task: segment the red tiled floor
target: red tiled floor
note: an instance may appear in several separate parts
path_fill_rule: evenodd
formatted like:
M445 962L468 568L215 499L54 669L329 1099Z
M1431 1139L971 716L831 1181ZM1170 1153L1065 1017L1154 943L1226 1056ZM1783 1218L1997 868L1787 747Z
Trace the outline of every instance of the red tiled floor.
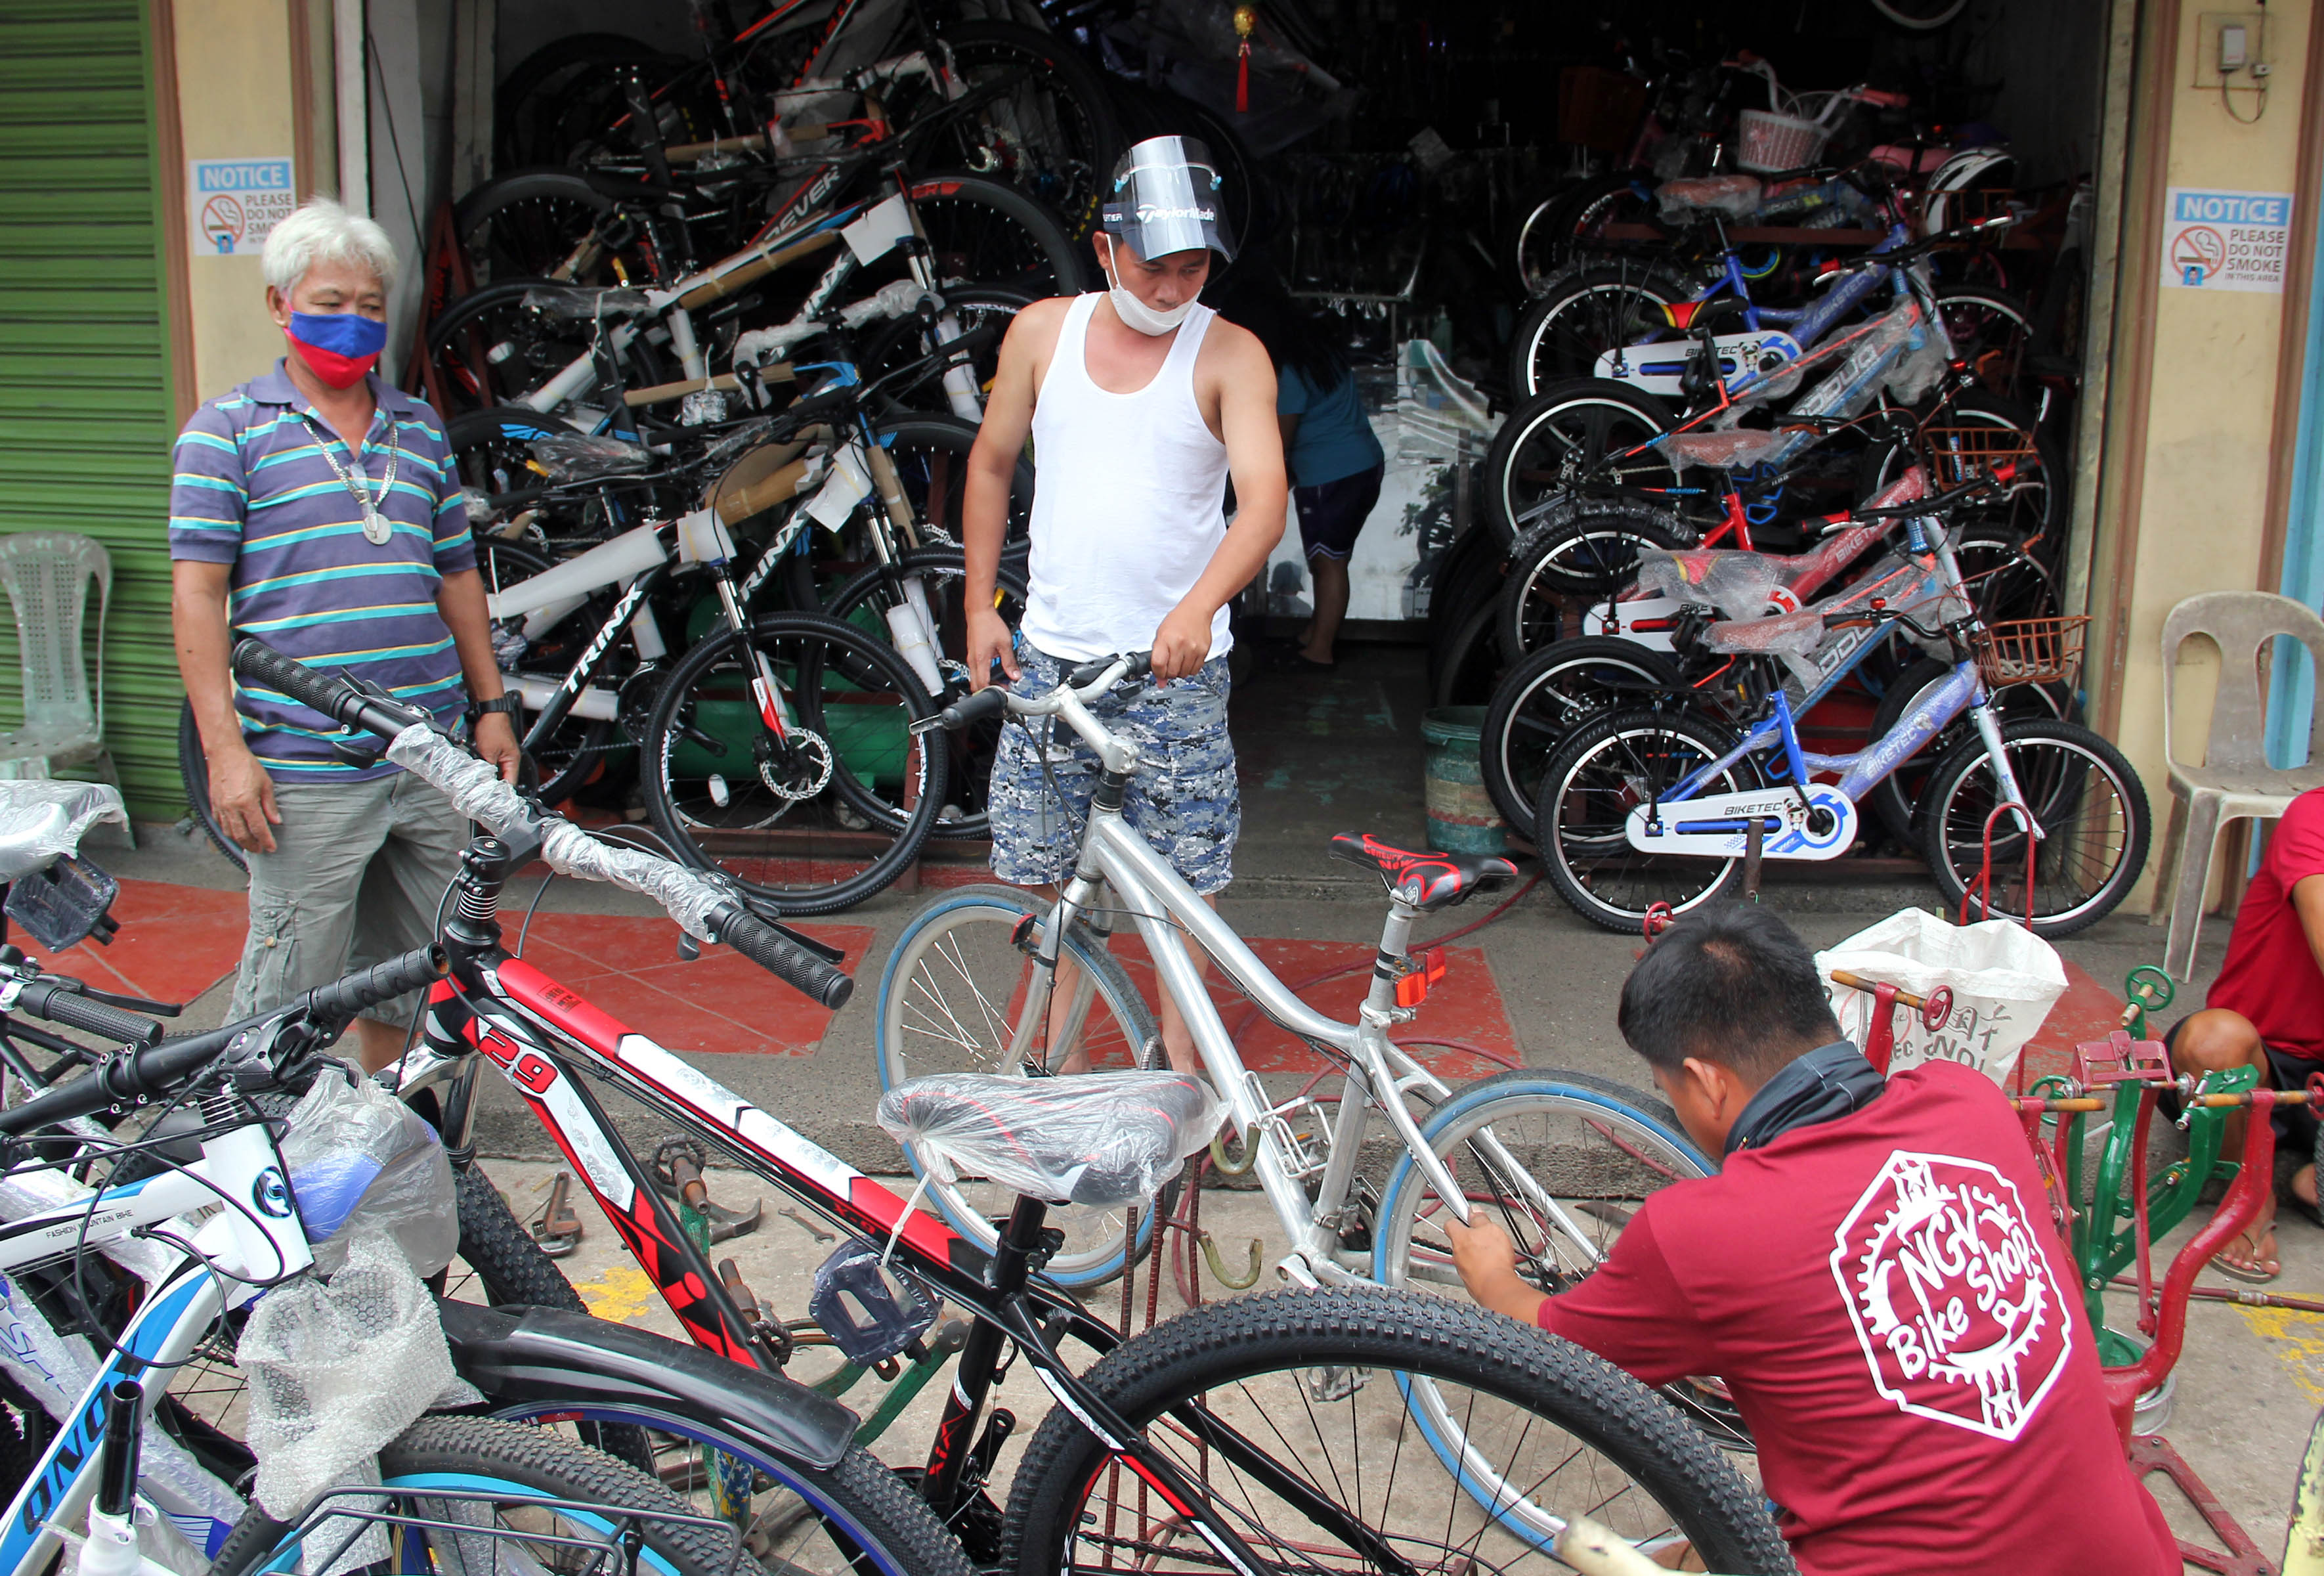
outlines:
M709 948L692 963L677 957L678 927L668 920L593 915L546 914L535 917L523 955L545 973L585 996L591 1004L669 1050L794 1055L813 1053L832 1015L727 948ZM870 926L822 923L795 927L846 952L842 968L855 973L875 933Z
M99 988L182 1004L191 1001L234 970L242 953L248 922L245 894L124 878L112 912L122 929L108 947L87 941L54 958L55 970L82 978Z
M1480 947L1447 948L1449 973L1434 988L1416 1021L1395 1029L1392 1037L1403 1043L1425 1039L1465 1042L1517 1058L1520 1053L1491 969ZM1291 987L1337 967L1355 965L1349 972L1296 993L1319 1011L1340 1021L1353 1021L1370 987L1375 947L1370 943L1245 938L1261 960ZM1327 1065L1315 1052L1262 1017L1213 969L1208 986L1230 1032L1251 1017L1238 1043L1246 1066L1261 1072L1313 1072ZM1472 1051L1415 1044L1416 1058L1448 1081L1466 1080L1504 1071L1505 1064ZM1117 937L1112 948L1152 1007L1158 1003L1151 962L1140 940Z

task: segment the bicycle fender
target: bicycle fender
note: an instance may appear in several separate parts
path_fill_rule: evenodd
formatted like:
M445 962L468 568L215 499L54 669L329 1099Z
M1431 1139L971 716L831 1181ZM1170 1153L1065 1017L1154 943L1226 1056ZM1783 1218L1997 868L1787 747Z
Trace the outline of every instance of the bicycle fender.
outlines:
M787 1377L751 1368L652 1332L562 1311L534 1307L512 1313L465 1303L443 1302L438 1311L456 1368L496 1409L530 1403L552 1403L576 1410L599 1404L661 1414L698 1426L707 1425L780 1459L824 1470L835 1467L852 1445L859 1419L848 1407Z

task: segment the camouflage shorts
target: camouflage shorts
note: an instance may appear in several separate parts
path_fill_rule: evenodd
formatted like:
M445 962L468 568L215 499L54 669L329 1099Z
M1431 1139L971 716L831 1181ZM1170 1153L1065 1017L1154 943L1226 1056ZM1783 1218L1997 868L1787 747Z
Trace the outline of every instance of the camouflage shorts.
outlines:
M1096 718L1140 750L1140 764L1124 796L1125 818L1199 895L1209 895L1227 886L1240 820L1235 756L1227 725L1228 661L1219 655L1191 678L1119 688L1090 708ZM1004 729L991 774L989 797L993 871L1002 881L1021 885L1060 884L1071 876L1099 771L1095 753L1062 722L1014 718ZM1019 642L1021 677L1010 688L1029 698L1055 688L1064 663ZM1049 737L1049 772L1042 770L1041 741Z

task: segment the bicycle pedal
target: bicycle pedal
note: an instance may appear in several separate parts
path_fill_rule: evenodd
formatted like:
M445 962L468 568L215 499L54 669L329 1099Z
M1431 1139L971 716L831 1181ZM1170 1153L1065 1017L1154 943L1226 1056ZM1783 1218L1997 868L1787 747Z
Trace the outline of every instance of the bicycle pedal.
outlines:
M899 1354L933 1326L939 1310L936 1301L910 1275L882 1268L883 1245L861 1236L844 1240L816 1270L807 1314L852 1363L866 1367Z

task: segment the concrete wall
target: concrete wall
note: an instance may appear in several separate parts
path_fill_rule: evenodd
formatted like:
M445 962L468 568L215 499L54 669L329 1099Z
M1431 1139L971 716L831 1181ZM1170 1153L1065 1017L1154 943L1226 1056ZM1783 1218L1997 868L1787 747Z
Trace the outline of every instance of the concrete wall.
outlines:
M175 59L184 156L189 159L290 156L296 151L289 18L285 0L177 0L173 7ZM224 257L196 254L189 260L195 394L207 400L264 371L281 352L282 339L265 311L260 261L255 255Z
M2201 16L2193 5L2155 5L2146 10L2124 245L2124 280L2112 371L2116 387L2093 567L2092 719L2126 750L2146 784L2159 833L2169 806L2163 720L2163 684L2172 681L2176 754L2200 760L2217 670L2217 653L2197 642L2172 674L2165 674L2158 644L2167 612L2188 595L2213 589L2274 589L2267 523L2272 439L2279 401L2297 390L2297 373L2282 378L2278 351L2287 296L2164 288L2157 264L2164 190L2174 186L2292 192L2297 185L2304 94L2320 88L2304 79L2317 0L2282 0L2267 8L2266 54L2275 67L2264 115L2247 93L2224 106L2217 86L2195 87ZM2314 217L2296 208L2294 235L2310 234Z

